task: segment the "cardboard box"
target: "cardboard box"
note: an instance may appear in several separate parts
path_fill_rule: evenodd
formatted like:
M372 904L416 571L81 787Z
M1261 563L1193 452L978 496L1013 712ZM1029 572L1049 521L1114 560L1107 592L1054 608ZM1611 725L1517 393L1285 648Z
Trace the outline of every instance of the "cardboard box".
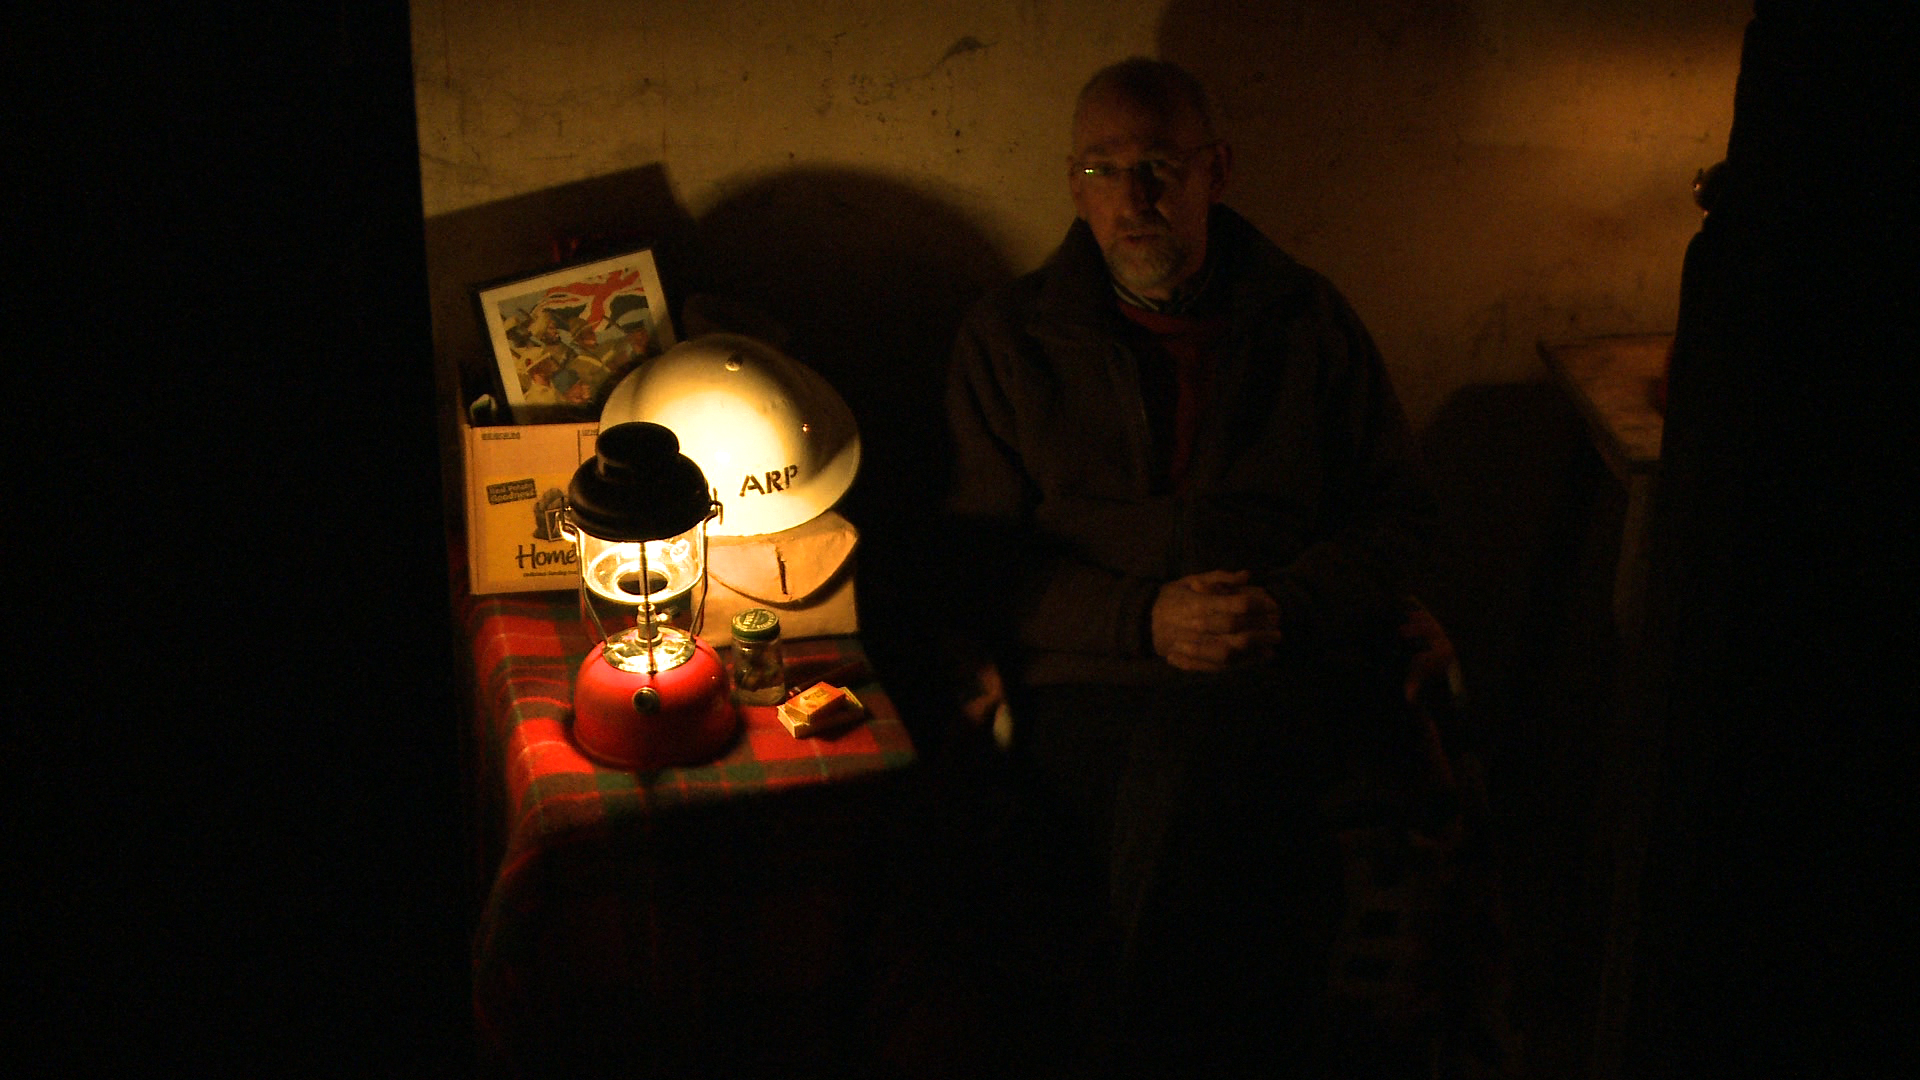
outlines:
M475 595L578 588L579 576L575 547L560 536L559 519L568 484L579 465L593 456L598 423L473 426L464 417L461 422L461 451L464 480L470 586Z
M574 546L560 535L560 514L573 472L593 456L598 423L474 426L463 417L460 432L465 497L470 588L475 595L579 588L578 563ZM763 606L780 616L784 639L857 633L853 556L858 542L857 529L832 509L808 522L779 533L745 537L710 537L708 548L708 585L702 634L719 645L727 644L732 615L749 608Z

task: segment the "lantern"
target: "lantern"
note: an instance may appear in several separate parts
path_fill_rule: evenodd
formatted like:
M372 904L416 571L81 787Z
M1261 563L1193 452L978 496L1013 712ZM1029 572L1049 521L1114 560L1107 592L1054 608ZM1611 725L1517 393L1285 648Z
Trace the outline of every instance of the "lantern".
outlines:
M702 605L692 594L705 581L705 529L719 508L699 467L681 452L674 432L653 422L616 424L599 432L595 458L581 465L572 478L562 522L562 534L575 543L579 558L582 604L601 639L578 669L574 693L574 737L582 752L607 765L639 769L703 763L723 753L739 729L723 664L712 646L697 636ZM596 609L596 599L621 611L634 607L634 624L609 635ZM668 611L686 611L686 628L670 625Z

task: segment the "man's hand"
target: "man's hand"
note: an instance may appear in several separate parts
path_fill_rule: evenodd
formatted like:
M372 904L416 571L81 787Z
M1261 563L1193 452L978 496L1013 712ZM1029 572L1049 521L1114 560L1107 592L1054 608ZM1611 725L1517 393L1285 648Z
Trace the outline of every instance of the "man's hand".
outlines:
M962 705L963 714L972 726L981 727L991 722L1007 702L1002 677L997 666L989 662L981 664L975 671L973 692Z
M1171 581L1161 587L1151 610L1152 643L1156 652L1175 667L1196 672L1220 671L1241 662L1264 658L1281 642L1278 605L1264 589L1249 585L1249 572L1212 571Z
M1410 704L1416 703L1423 687L1430 681L1446 680L1450 693L1458 695L1460 676L1456 652L1443 627L1427 608L1416 603L1398 632L1413 652L1403 688L1405 700Z

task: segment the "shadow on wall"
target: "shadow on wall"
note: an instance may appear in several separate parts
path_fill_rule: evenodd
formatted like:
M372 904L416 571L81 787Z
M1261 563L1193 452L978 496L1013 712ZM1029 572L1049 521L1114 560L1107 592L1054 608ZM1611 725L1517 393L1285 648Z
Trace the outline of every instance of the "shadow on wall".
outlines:
M1475 28L1470 4L1459 1L1411 5L1395 0L1301 0L1252 7L1225 0L1172 0L1162 17L1158 37L1162 57L1189 67L1209 85L1224 130L1233 140L1243 167L1236 180L1239 195L1256 217L1295 222L1291 235L1274 237L1283 247L1314 239L1327 214L1346 214L1341 203L1372 199L1374 181L1391 181L1409 162L1406 157L1428 132L1456 130L1471 108L1470 56Z
M684 280L685 295L708 294L762 313L784 331L786 351L824 376L846 398L860 424L863 446L862 472L842 508L870 540L862 548L876 558L893 554L928 518L943 493L948 458L942 448L944 374L958 324L980 294L1010 278L1010 270L979 229L956 210L896 181L878 175L836 170L801 170L770 175L745 186L699 217Z
M653 246L670 301L680 300L673 267L692 230L692 221L673 194L663 167L657 164L529 193L429 218L425 228L435 354L448 402L454 400L452 379L457 375L466 390L458 397L461 405L489 384L493 359L472 299L474 286L624 250ZM559 257L555 243L577 238L582 248L574 257Z

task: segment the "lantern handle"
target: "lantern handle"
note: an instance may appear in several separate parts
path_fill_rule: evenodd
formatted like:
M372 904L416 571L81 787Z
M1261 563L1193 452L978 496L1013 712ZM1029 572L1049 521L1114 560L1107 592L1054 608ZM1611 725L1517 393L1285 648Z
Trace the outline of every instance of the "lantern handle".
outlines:
M702 528L699 535L700 557L699 601L695 603L690 600L691 610L688 622L689 633L697 638L703 630L705 608L710 589L709 548L709 529ZM717 498L712 498L703 525L708 525L723 513L723 506Z

